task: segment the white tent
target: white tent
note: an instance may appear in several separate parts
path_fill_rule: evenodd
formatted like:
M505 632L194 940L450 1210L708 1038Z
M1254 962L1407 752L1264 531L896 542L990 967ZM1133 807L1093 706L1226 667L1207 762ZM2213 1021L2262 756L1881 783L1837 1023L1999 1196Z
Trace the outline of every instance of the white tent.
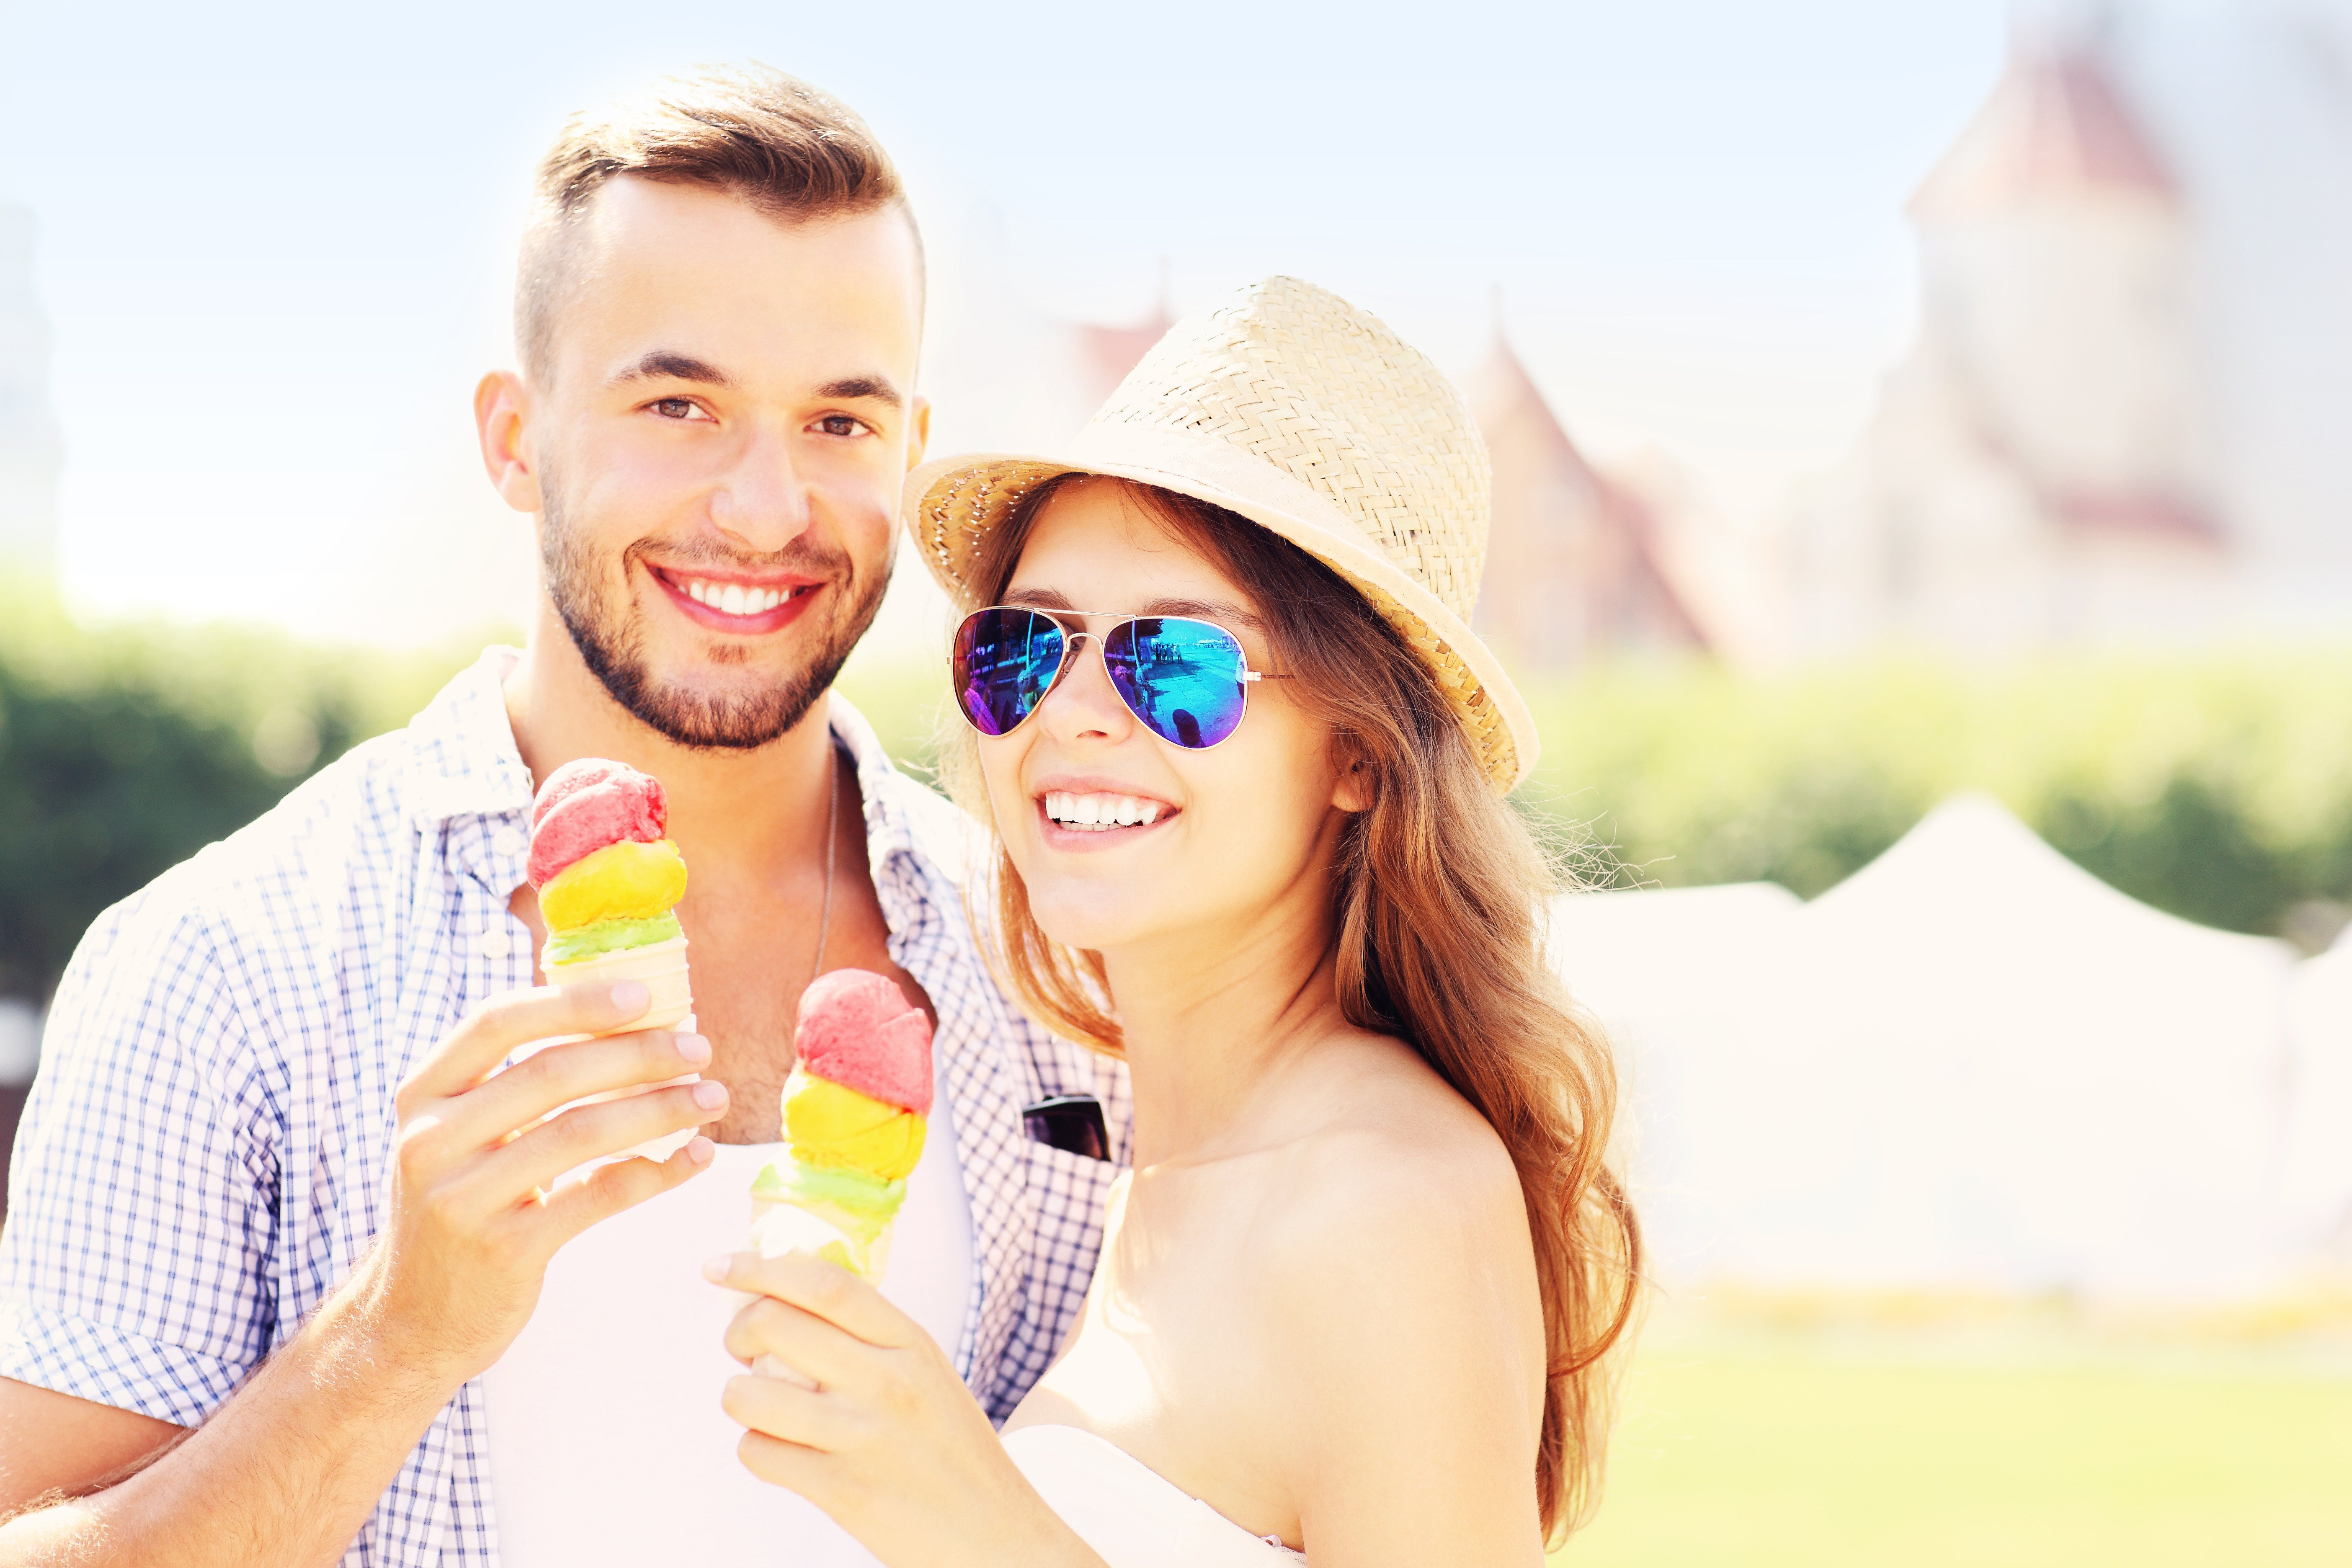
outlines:
M1730 1210L1760 1173L1786 1172L1789 1152L1754 1107L1786 1103L1777 1032L1758 1030L1759 997L1777 990L1793 958L1805 906L1784 888L1758 884L1572 895L1556 901L1552 920L1553 948L1573 996L1603 1021L1617 1049L1624 1079L1622 1115L1643 1217L1659 1270L1667 1279L1708 1275L1727 1226L1742 1223Z
M2305 1267L2352 1273L2352 936L2329 952L2301 965L2289 994L2289 1018L2293 1052L2288 1080L2288 1112L2281 1198L2285 1237L2292 1260Z
M1664 1278L1793 1286L2065 1291L2143 1299L2238 1296L2274 1283L2292 1247L2281 1201L2290 1058L2285 1014L2294 958L2283 943L2200 928L2137 904L2067 862L1991 800L1962 796L1941 806L1877 861L1807 907L1746 889L1591 895L1562 901L1555 915L1564 973L1623 1041L1637 1121L1634 1167Z

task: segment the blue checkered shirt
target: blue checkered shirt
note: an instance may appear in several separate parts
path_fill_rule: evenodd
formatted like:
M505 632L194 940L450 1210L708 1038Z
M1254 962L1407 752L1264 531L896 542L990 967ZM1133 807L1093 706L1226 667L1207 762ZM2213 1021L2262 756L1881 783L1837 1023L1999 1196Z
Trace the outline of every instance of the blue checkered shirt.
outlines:
M507 903L524 874L531 782L513 741L500 687L514 654L492 648L403 731L363 744L300 786L258 822L184 863L99 918L58 991L14 1159L0 1267L0 1375L188 1426L203 1422L342 1279L384 1220L394 1089L476 1002L532 982L531 938ZM1040 1375L1075 1321L1098 1250L1103 1202L1114 1166L1028 1141L1020 1107L1055 1093L1099 1095L1122 1162L1130 1112L1123 1070L1038 1028L1005 1000L982 968L959 888L979 831L940 797L893 769L864 720L835 697L832 728L855 760L889 952L930 994L974 1231L974 1280L956 1357L972 1391L1000 1421ZM480 1388L469 1383L440 1412L347 1552L346 1565L496 1564L498 1554Z

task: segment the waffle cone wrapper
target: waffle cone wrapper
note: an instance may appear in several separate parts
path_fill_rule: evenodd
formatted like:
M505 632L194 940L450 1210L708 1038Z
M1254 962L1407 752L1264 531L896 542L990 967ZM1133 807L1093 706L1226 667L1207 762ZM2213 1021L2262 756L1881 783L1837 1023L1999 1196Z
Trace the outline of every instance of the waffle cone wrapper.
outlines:
M560 987L612 984L635 979L647 985L651 997L646 1014L607 1033L656 1029L691 1030L695 1027L687 955L688 941L683 936L647 946L627 949L572 963L546 965L548 982ZM679 1151L699 1130L689 1127L625 1149L609 1157L611 1162L641 1157L661 1162ZM698 1081L699 1073L688 1073L671 1080L593 1096L576 1103L586 1104ZM509 1059L516 1063L547 1046L593 1037L574 1036L542 1042Z
M895 1220L885 1223L870 1241L861 1241L848 1230L834 1225L815 1210L786 1200L761 1204L751 1231L751 1247L765 1258L798 1254L834 1262L877 1285L887 1270ZM803 1387L816 1388L816 1382L778 1356L764 1353L752 1363L754 1372ZM739 1305L749 1305L758 1298L739 1293Z
M546 967L548 982L561 987L636 980L646 984L652 995L646 1013L611 1033L675 1028L693 1012L687 952L688 940L682 936L664 942Z

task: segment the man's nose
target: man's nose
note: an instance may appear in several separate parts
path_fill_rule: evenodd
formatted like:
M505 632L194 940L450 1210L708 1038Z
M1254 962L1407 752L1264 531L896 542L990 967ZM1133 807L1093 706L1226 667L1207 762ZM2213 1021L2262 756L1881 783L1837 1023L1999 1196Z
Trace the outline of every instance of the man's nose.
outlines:
M808 487L795 468L788 433L756 424L747 431L729 470L720 476L709 499L709 511L713 524L748 553L770 553L784 548L807 530L812 518Z

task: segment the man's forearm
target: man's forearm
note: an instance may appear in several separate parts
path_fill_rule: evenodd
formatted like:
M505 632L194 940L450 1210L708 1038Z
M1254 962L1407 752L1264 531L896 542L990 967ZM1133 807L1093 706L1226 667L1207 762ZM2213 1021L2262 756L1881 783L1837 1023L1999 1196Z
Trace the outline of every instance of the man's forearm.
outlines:
M366 1288L356 1279L338 1293L203 1426L121 1485L26 1512L0 1529L0 1568L101 1568L167 1563L191 1568L308 1568L337 1563L455 1387L397 1354L381 1334Z

